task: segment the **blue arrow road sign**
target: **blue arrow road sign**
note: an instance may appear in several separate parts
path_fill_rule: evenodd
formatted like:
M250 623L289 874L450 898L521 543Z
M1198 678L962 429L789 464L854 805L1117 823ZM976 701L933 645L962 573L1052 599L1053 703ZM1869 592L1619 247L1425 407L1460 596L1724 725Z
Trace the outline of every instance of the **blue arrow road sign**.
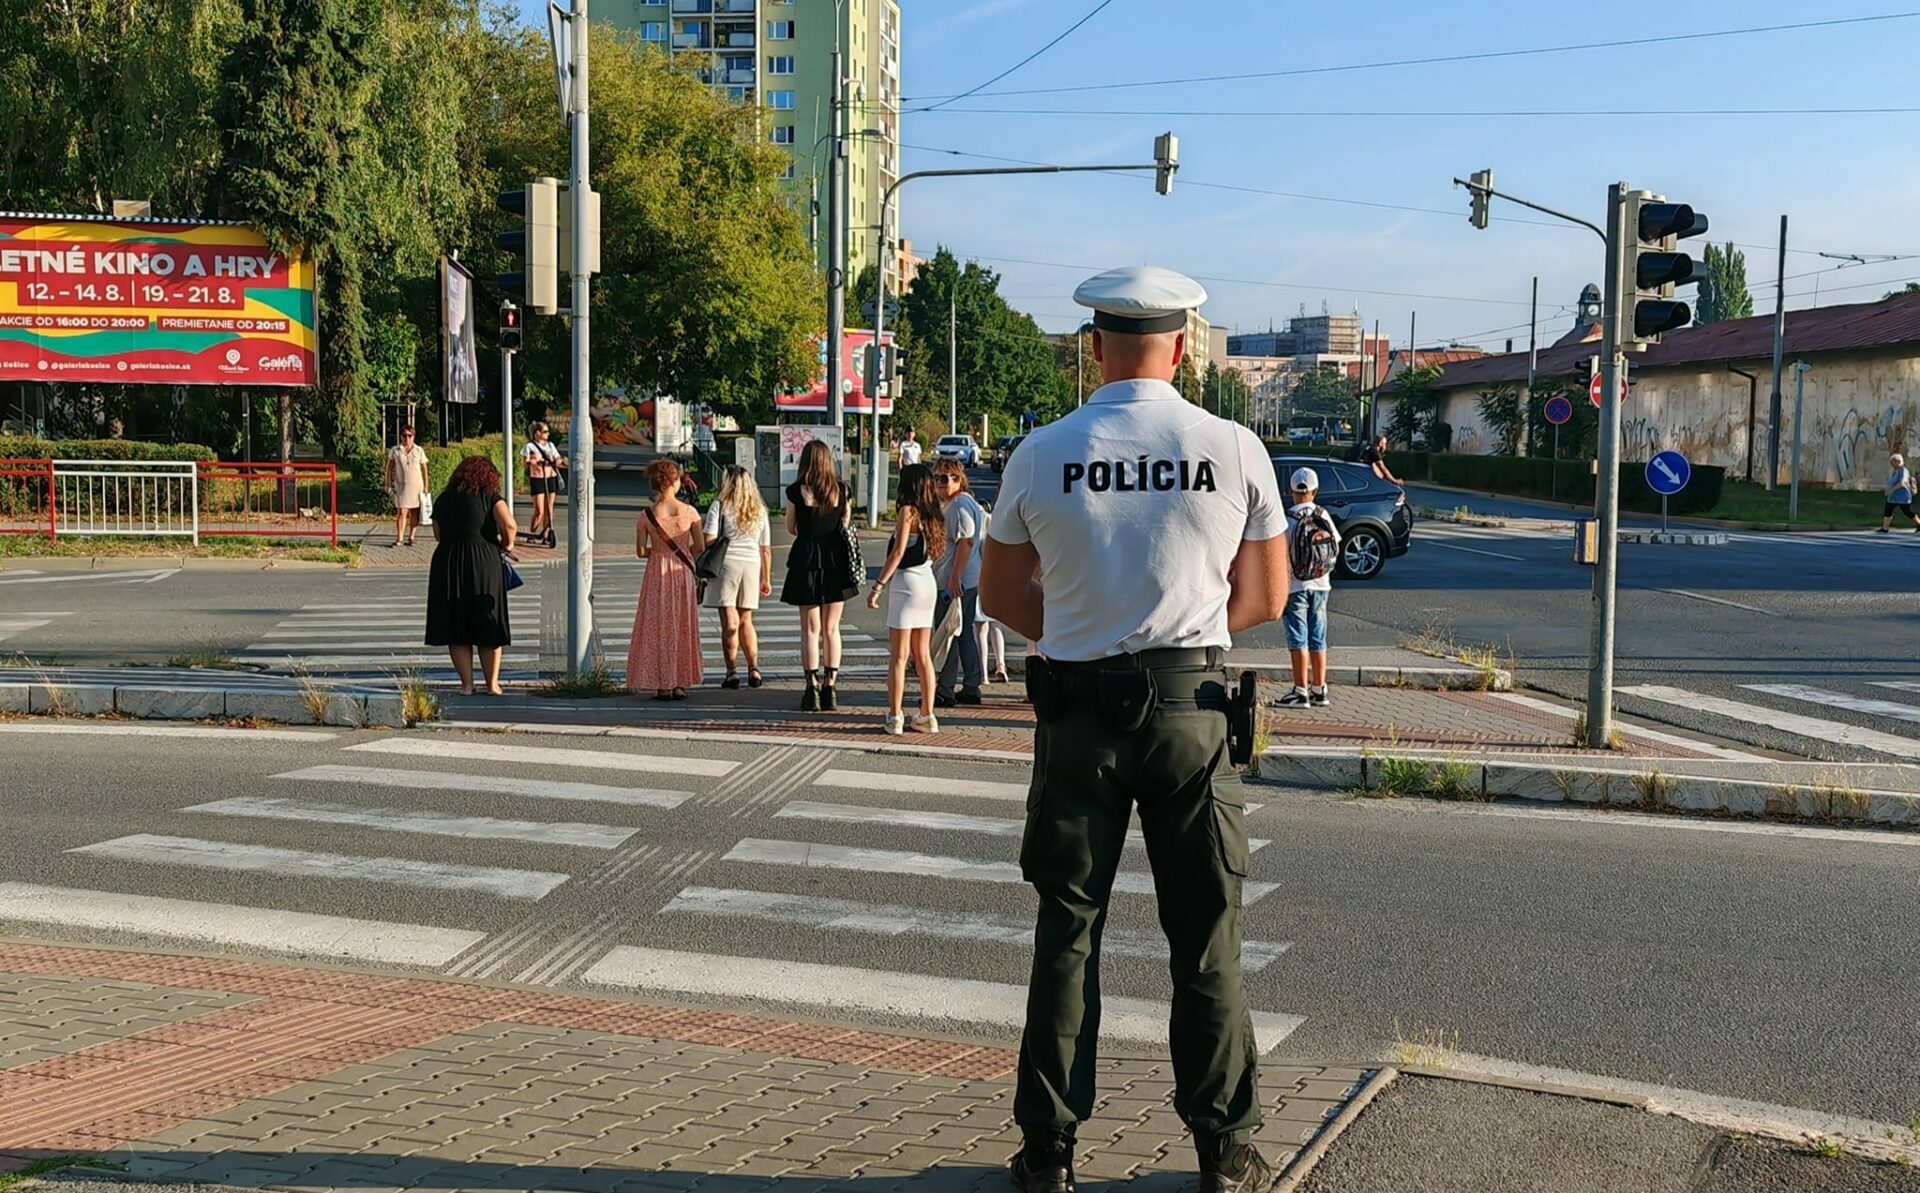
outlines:
M1686 458L1678 452L1669 450L1654 455L1646 464L1646 480L1652 490L1664 496L1674 494L1684 489L1690 478L1690 465Z

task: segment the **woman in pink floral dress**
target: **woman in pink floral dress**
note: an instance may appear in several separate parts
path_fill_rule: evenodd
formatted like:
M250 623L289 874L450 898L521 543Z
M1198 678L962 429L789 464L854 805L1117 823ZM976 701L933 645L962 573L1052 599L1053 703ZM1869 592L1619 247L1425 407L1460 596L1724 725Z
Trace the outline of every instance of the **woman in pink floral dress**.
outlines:
M654 496L652 506L642 512L636 527L636 554L647 563L639 593L627 664L627 687L637 693L651 689L658 700L686 699L686 688L702 683L702 666L696 580L693 562L706 545L698 510L678 498L682 471L674 461L662 457L648 466L647 475Z

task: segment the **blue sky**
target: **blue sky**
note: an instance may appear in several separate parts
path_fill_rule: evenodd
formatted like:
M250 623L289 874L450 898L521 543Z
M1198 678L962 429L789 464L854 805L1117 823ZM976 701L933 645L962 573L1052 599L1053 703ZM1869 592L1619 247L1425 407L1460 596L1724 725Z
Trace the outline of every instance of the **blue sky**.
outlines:
M1048 94L974 96L926 113L911 110L975 86L1017 62L1097 6L1099 0L902 0L906 168L996 164L938 149L1065 164L1150 160L1153 134L1170 129L1180 135L1182 167L1173 197L1156 196L1147 177L920 180L902 191L903 232L923 254L941 243L1000 271L1008 298L1053 331L1078 321L1070 292L1090 271L1146 261L1199 276L1212 294L1204 312L1217 325L1260 330L1301 310L1358 311L1401 344L1417 310L1420 342L1526 343L1530 278L1540 276L1543 340L1566 330L1579 287L1601 277L1600 242L1587 231L1527 222L1544 218L1497 202L1489 231L1473 230L1454 176L1491 166L1497 186L1602 223L1605 186L1620 179L1693 204L1711 217L1713 239L1744 244L1757 310L1771 310L1779 215L1790 215L1788 308L1874 299L1920 274L1920 258L1844 268L1813 253L1920 254L1920 159L1913 153L1920 113L1524 117L1445 113L1639 109L1920 107L1907 82L1920 51L1920 17L1641 46L1235 81ZM1605 6L1410 2L1306 6L1263 0L1112 0L1082 28L988 92L1302 69L1900 13L1901 8L1704 0L1663 24L1599 20ZM1272 190L1394 206L1380 207L1258 193Z

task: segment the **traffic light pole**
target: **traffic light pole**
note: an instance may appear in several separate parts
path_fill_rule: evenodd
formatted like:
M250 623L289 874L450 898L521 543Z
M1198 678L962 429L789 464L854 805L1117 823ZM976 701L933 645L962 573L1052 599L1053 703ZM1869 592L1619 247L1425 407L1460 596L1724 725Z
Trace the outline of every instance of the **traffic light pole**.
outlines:
M514 501L514 465L512 399L512 364L513 350L502 347L500 354L502 450L502 468L501 475L502 493L510 511Z
M1607 254L1602 322L1601 379L1595 507L1597 538L1593 587L1588 696L1586 706L1587 746L1598 749L1608 748L1613 735L1613 705L1619 465L1620 390L1626 369L1623 344L1628 321L1633 318L1633 289L1627 274L1632 267L1630 231L1625 227L1628 189L1626 183L1615 183L1608 189Z
M907 182L925 177L969 177L1104 172L1129 172L1149 170L1171 177L1172 163L1155 162L1149 164L938 169L919 171L904 175L891 184L884 193L880 207L877 240L877 283L875 305L873 351L880 351L884 335L889 236L889 218L896 192ZM879 434L879 394L868 394L872 418L868 518L868 527L877 527L883 498L885 453ZM899 380L896 376L888 381L890 394Z
M830 416L828 425L845 431L845 400L841 354L844 341L846 229L843 213L846 185L846 151L844 103L844 84L841 53L837 49L832 56L831 141L827 204L827 322L826 373Z
M572 407L569 449L573 499L569 505L567 661L569 673L578 676L591 670L593 664L592 543L595 494L591 408L589 317L590 301L587 243L589 231L589 0L572 0L570 39L574 66L571 135L570 201L574 204L572 226L572 369L571 373Z

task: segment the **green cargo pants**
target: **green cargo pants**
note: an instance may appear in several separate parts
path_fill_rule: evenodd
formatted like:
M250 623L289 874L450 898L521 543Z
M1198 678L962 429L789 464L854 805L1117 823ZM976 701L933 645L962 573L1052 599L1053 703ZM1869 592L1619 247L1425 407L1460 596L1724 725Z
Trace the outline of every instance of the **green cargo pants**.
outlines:
M1099 951L1108 905L1133 806L1137 804L1156 889L1160 922L1169 942L1172 985L1170 1044L1176 1083L1174 1106L1202 1149L1245 1142L1260 1121L1256 1046L1241 973L1242 883L1250 865L1241 779L1228 761L1226 717L1222 712L1198 709L1191 701L1166 701L1132 735L1113 730L1095 706L1077 704L1039 726L1020 865L1040 896L1026 1023L1019 1057L1015 1117L1028 1141L1038 1146L1072 1141L1079 1122L1090 1117L1096 1097L1096 1052L1100 1022Z

